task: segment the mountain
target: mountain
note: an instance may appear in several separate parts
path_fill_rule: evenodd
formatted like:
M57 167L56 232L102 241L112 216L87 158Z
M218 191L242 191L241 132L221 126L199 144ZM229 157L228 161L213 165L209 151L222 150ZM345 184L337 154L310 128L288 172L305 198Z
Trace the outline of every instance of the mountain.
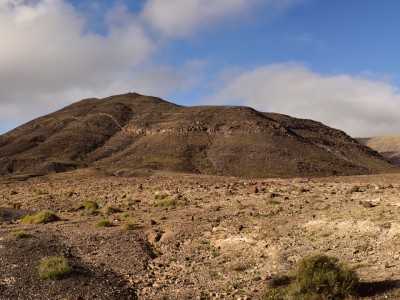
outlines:
M393 135L389 136L380 136L369 138L361 138L357 139L360 143L369 147L377 151L384 157L393 164L400 167L400 135Z
M119 175L131 175L144 170L155 170L249 177L286 177L343 175L364 174L397 171L375 151L359 143L341 131L326 126L318 122L294 118L280 114L259 112L249 107L227 106L208 106L186 107L173 104L158 98L129 93L101 99L92 98L82 100L51 114L36 119L0 136L0 174L42 174L72 170L77 168L94 167L102 171Z

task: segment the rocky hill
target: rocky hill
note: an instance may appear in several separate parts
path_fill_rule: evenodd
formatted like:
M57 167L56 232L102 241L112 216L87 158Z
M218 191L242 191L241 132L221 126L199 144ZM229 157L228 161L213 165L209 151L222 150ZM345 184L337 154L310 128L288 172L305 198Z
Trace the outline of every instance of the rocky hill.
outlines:
M392 135L390 136L381 136L369 138L361 138L357 139L360 143L369 147L375 150L392 163L400 167L400 135Z
M385 160L375 151L359 143L341 131L333 129L315 121L298 119L283 115L271 113L262 113L248 107L226 106L209 106L187 107L176 105L154 97L143 96L135 93L130 93L101 99L92 98L80 101L51 114L41 117L0 136L0 174L42 174L67 171L78 168L93 167L108 173L127 176L155 170L218 175L253 177L284 177L364 174L395 171L396 169Z

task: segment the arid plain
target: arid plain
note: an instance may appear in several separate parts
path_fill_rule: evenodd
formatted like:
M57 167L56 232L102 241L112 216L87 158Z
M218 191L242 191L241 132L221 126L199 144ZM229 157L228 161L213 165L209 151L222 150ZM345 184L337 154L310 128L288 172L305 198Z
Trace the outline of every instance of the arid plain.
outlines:
M301 258L316 253L321 253L336 257L343 263L356 268L362 282L360 289L363 299L400 299L400 244L400 174L321 178L273 179L244 179L198 175L172 174L158 172L146 177L120 178L102 175L91 169L86 169L11 182L3 180L0 191L0 203L3 219L1 226L1 266L0 291L4 299L130 299L262 299L272 280L291 271ZM74 275L59 281L48 281L37 278L37 266L41 259L52 256L63 256L69 258L75 271ZM21 214L30 214L48 209L59 215L62 220L47 224L23 224L20 219ZM100 206L94 210L87 209L80 204L89 200L95 202ZM25 231L29 237L17 239L9 236L10 232ZM112 227L95 227L97 222L106 219L112 222Z

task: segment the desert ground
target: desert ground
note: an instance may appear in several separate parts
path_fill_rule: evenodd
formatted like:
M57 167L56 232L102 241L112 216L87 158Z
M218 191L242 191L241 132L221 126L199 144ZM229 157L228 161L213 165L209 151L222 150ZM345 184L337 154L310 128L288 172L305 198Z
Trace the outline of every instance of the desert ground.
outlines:
M102 175L91 169L86 169L23 180L3 177L0 182L0 211L2 215L0 230L0 291L1 299L263 299L270 284L277 278L291 272L301 258L317 253L333 256L346 265L355 268L361 280L360 299L400 299L400 174L370 175L346 177L280 179L243 179L231 177L158 173L134 178L126 178ZM38 278L38 265L43 258L61 256L67 258L73 269L71 276L58 280L47 280ZM60 217L60 221L44 224L28 224L21 221L22 216L34 214L48 209ZM96 227L97 221L109 219L113 227ZM96 202L99 207L92 209L81 204L89 201ZM10 236L11 232L24 232L28 237L20 238Z

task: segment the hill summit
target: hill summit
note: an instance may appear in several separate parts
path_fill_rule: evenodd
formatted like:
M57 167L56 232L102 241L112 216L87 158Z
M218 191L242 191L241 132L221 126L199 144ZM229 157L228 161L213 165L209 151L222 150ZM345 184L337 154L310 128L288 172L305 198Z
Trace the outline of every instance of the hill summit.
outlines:
M36 119L0 136L0 174L44 174L54 172L62 172L78 168L94 167L102 171L118 175L133 175L144 170L153 170L248 177L283 177L347 175L391 172L397 170L373 150L360 144L343 132L326 126L316 121L299 119L280 114L259 112L249 107L229 106L209 106L187 107L176 105L158 98L129 93L101 99L92 98L82 100L51 114Z

